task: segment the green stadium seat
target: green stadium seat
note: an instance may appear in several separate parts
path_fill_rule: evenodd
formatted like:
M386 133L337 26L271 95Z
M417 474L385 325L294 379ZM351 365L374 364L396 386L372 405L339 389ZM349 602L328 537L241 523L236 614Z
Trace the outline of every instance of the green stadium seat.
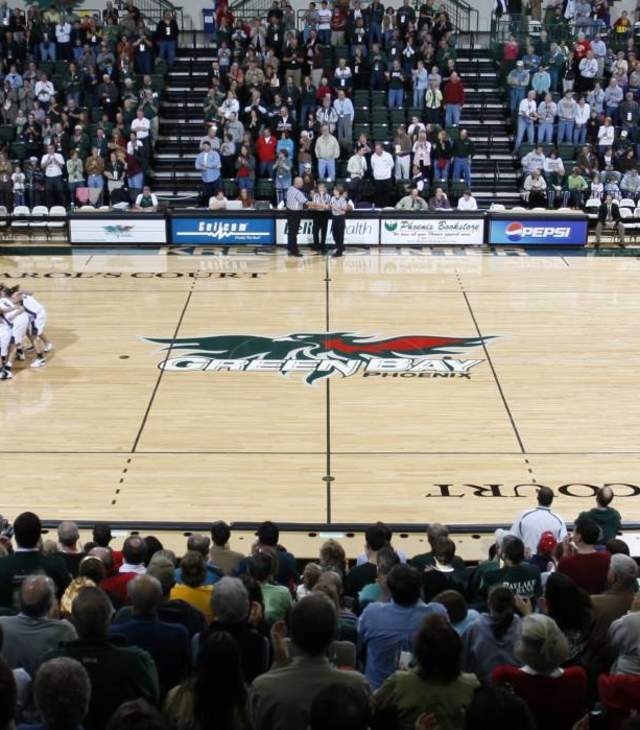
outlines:
M26 145L21 142L14 142L11 146L11 157L22 161L27 157Z
M262 200L273 200L275 197L275 186L273 180L269 179L258 179L256 182L256 198Z
M228 179L223 179L222 185L224 194L227 198L235 198L238 193L237 186L234 178Z
M8 143L12 142L15 138L16 128L12 125L0 125L0 142L4 143Z
M566 144L562 143L564 144L558 145L558 152L560 157L564 160L574 160L576 148L573 144Z

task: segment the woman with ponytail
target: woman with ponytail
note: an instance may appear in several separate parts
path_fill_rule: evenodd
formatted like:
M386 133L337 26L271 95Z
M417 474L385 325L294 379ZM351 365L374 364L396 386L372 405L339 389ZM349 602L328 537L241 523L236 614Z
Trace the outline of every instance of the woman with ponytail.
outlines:
M499 665L508 664L520 666L520 662L515 657L514 651L521 618L517 615L514 593L505 586L496 586L490 590L487 602L489 613L483 615L468 628L464 635L463 668L465 672L474 673L483 685L490 684L492 671Z

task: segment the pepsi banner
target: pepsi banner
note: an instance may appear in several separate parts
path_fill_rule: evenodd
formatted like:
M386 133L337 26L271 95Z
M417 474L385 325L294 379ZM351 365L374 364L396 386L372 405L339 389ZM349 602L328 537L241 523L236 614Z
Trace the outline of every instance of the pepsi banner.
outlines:
M259 218L255 217L222 218L204 217L171 217L170 242L174 244L212 244L235 245L251 244L258 245L273 245L275 241L275 228L273 218L263 217Z
M506 244L532 246L538 245L555 246L583 246L587 244L588 230L588 219L579 217L574 219L550 217L543 218L489 219L488 245L502 245Z

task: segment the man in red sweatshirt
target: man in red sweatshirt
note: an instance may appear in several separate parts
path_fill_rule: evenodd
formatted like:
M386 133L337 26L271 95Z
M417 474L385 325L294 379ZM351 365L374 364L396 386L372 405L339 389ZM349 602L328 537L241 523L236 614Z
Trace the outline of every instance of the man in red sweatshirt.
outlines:
M273 177L273 168L276 158L276 150L277 140L268 127L266 127L261 135L258 139L256 145L256 149L259 166L259 176L269 178Z
M464 103L464 87L457 73L452 71L449 81L445 85L443 98L445 106L445 126L458 127L460 120L461 110Z

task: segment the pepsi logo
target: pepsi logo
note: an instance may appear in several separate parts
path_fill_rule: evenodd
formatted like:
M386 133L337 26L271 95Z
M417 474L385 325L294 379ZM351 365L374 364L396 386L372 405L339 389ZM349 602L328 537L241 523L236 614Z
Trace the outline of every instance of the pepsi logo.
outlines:
M520 223L516 222L512 222L506 226L505 231L507 238L512 241L516 241L521 239L524 234L524 226Z

